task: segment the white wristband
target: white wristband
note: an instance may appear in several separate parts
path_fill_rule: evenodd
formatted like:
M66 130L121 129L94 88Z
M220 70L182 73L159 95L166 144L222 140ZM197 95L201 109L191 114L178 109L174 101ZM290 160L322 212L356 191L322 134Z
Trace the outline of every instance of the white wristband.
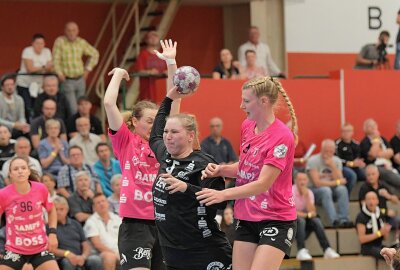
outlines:
M166 61L167 65L176 65L176 60L174 59L168 59L168 58L164 61Z

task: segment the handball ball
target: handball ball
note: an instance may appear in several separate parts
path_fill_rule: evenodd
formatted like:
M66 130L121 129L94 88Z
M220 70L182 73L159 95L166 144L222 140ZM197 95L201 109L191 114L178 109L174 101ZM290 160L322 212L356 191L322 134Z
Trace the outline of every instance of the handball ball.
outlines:
M200 81L200 75L198 71L194 68L190 66L183 66L179 68L178 68L175 73L173 79L173 84L179 88L176 90L182 94L188 94L188 93L196 91L199 85Z

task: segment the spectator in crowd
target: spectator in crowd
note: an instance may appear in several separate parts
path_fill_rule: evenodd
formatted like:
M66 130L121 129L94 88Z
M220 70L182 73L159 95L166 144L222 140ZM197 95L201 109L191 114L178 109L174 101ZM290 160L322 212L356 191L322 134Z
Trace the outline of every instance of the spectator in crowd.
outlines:
M95 173L91 166L84 162L83 149L76 145L72 146L68 149L69 160L69 164L63 166L59 171L57 179L57 193L67 198L69 197L72 192L74 192L77 187L74 185L77 173L81 171L86 171L89 175L91 179L90 184L90 188L92 191L101 192L101 187L99 183L98 177Z
M36 159L32 157L29 156L31 151L31 145L29 140L25 137L20 137L16 140L15 147L15 153L14 157L20 157L28 160L28 164L30 168L35 170L38 174L40 177L42 174L42 168L40 162ZM9 184L8 178L9 168L11 160L11 158L10 158L3 164L2 169L2 174L5 180L5 184Z
M365 135L364 139L360 143L361 152L361 156L366 164L374 164L378 166L379 172L381 179L391 186L391 191L393 192L397 191L396 194L400 193L400 175L396 173L397 171L393 168L391 160L394 152L389 143L385 138L381 136L377 124L374 120L370 118L364 121L364 129Z
M311 156L307 163L306 168L309 174L311 181L311 189L315 196L316 203L322 206L325 210L331 223L335 227L349 227L353 225L348 219L349 211L349 193L345 185L348 183L342 174L342 162L338 157L334 156L335 148L334 140L326 139L321 142L321 152L315 155ZM335 209L334 200L337 201L338 206L338 210Z
M341 256L331 248L324 230L324 227L321 221L318 217L314 203L314 195L311 190L307 188L308 180L307 174L299 172L295 178L295 183L292 188L293 196L297 212L297 232L296 236L298 252L297 253L296 259L301 260L309 260L313 259L309 252L305 247L305 241L310 234L314 231L320 244L320 245L324 252L324 258L337 258Z
M43 102L42 115L37 117L32 120L31 125L31 130L30 132L33 148L38 150L39 146L40 140L47 138L48 134L47 134L45 126L45 122L50 119L54 119L59 121L61 129L59 134L60 139L65 141L67 140L66 129L65 125L62 119L56 117L57 103L52 99L48 99Z
M92 167L98 159L96 152L96 146L102 141L99 136L90 132L90 123L89 118L84 117L76 118L76 125L78 132L78 134L72 138L69 143L71 145L69 146L76 145L80 146L83 151L84 156L84 160Z
M224 209L220 227L221 227L221 229L225 234L231 245L233 246L235 235L235 224L234 219L233 210L232 206L228 204L226 208Z
M44 173L41 178L41 182L47 187L49 193L50 199L50 200L54 202L54 200L58 197L59 197L56 192L56 180L54 176L52 174L48 173Z
M74 218L82 224L84 224L89 217L93 212L92 208L94 192L90 189L91 183L91 178L90 174L86 171L80 171L76 173L73 181L76 189L68 198L68 202L70 207L69 211L69 215Z
M393 167L399 172L400 172L400 119L396 124L396 132L395 134L390 141L390 144L394 152L394 154L392 158Z
M256 52L253 50L247 50L245 53L246 64L241 72L242 79L248 80L253 79L259 77L267 76L268 75L265 69L261 66L257 66L256 61L257 60L256 56Z
M305 166L308 160L308 157L305 157L307 150L305 143L300 139L302 138L298 138L298 139L295 150L294 159L294 170L298 172L304 172L305 170ZM287 125L289 129L292 129L292 121L289 121L285 124ZM295 131L296 135L298 133L297 126Z
M78 98L78 112L73 115L68 119L67 126L68 134L70 138L74 137L78 134L77 130L76 121L78 118L85 117L89 119L90 121L90 132L97 135L101 137L103 141L106 141L106 138L104 134L102 125L100 119L93 115L91 113L92 104L90 100L87 96L82 96Z
M40 141L38 150L40 162L43 168L43 171L56 175L59 171L61 167L69 162L68 155L68 142L60 138L60 131L61 125L59 121L54 119L50 119L45 122L45 126L46 132L48 136Z
M54 253L57 257L59 266L64 270L79 270L83 269L88 270L98 270L103 268L101 258L97 255L91 253L91 248L84 233L83 229L80 223L75 220L68 217L69 206L67 200L62 197L57 197L54 202L57 213L57 231L58 247Z
M356 219L356 227L359 240L361 244L361 255L372 256L378 259L384 259L380 254L382 247L382 242L384 237L387 237L392 226L385 222L384 218L381 214L378 204L379 204L378 198L375 192L371 191L366 194L365 199L365 203L362 208Z
M39 74L53 72L53 67L51 50L45 47L45 37L41 34L34 34L32 41L31 46L24 48L22 53L19 74L34 73ZM34 101L38 95L42 92L43 76L35 75L37 76L19 75L16 80L17 90L18 94L23 98L25 107L25 115L27 122L31 119Z
M64 123L67 123L67 119L69 118L71 114L70 109L70 105L67 100L65 94L60 92L58 86L58 78L55 76L46 76L43 81L43 93L39 94L35 101L33 112L34 112L34 117L37 117L41 115L44 101L48 99L52 99L57 103L56 110L56 117L62 119Z
M14 144L11 140L11 135L10 131L7 126L0 124L0 168L2 167L5 162L15 154L15 149Z
M365 167L365 163L360 157L361 152L359 143L353 139L354 131L354 127L349 123L347 123L342 126L341 131L341 137L336 142L336 155L342 160L343 166L343 173L346 179L354 179L360 181L365 181L365 173L363 169Z
M100 184L103 192L107 197L111 196L113 192L111 180L115 174L121 174L121 170L119 161L114 158L111 158L111 150L108 144L104 142L97 143L95 150L98 157L98 161L94 165L94 171L98 176L100 180ZM119 201L119 195L118 198Z
M240 75L239 70L240 66L239 62L234 62L233 59L232 55L229 49L222 49L220 52L220 61L216 67L214 69L212 75L213 79L240 79Z
M110 211L118 215L119 215L120 197L120 186L121 184L122 174L115 174L111 179L111 186L113 193L108 198L109 205L110 207Z
M160 43L160 39L158 33L154 31L149 31L145 37L146 47L140 51L139 55L138 55L134 69L135 71L145 73L151 75L156 75L166 73L167 67L164 60L159 59L153 50L157 50ZM140 78L140 87L139 100L146 100L155 101L155 95L156 91L155 82L156 79L151 77L147 78L143 77L144 78Z
M118 237L119 227L122 221L122 219L117 215L109 211L108 201L104 195L100 193L93 197L93 206L94 212L87 221L84 227L85 233L92 243L96 250L100 253L103 260L103 265L104 269L109 269L111 270L116 269L116 265L120 262L120 258L118 248ZM139 255L141 251L137 251Z
M223 124L222 118L215 117L210 120L210 135L202 141L201 146L202 151L208 154L212 155L219 164L229 164L233 163L237 161L237 156L233 149L231 144L228 139L227 139L222 136Z
M54 63L54 68L62 85L63 90L71 107L71 112L74 114L77 110L77 98L84 95L86 90L86 80L89 74L98 62L99 56L99 52L85 40L79 36L79 28L76 22L68 22L65 26L65 35L59 37L55 40L53 49ZM83 55L89 58L86 64L84 64L82 59Z
M388 31L381 31L379 35L378 42L375 44L368 44L362 47L362 48L356 59L355 69L372 69L377 68L381 64L385 64L386 58L384 51L389 41L390 35Z
M273 60L271 54L269 46L267 44L260 41L260 33L258 27L252 25L249 29L249 40L245 43L240 46L238 52L238 58L242 67L246 66L246 51L250 50L255 52L255 56L257 56L256 65L261 67L271 76L284 76L278 67Z
M399 68L400 70L400 29L399 27L398 33L396 39L396 54L395 58L394 69L398 70ZM400 9L397 14L396 24L400 25Z
M30 130L30 126L27 122L25 117L24 102L20 96L15 93L15 85L14 78L7 77L1 81L1 85L2 89L0 96L0 125L6 126L11 130L12 138L16 139L18 137L24 134L28 134Z

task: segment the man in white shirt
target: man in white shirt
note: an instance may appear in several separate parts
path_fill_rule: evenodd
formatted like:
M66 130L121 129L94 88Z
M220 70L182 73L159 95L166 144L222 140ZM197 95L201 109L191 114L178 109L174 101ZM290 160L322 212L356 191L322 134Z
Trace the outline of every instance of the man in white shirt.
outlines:
M249 40L245 43L240 46L238 52L238 58L240 62L241 66L246 67L246 59L245 52L249 50L255 51L257 58L256 65L264 68L270 76L284 76L279 68L273 60L271 54L269 46L267 44L260 41L260 33L258 27L252 25L249 29Z
M31 151L31 145L29 141L26 137L19 137L16 141L14 148L15 149L15 153L14 157L20 157L25 158L29 160L29 166L30 168L35 170L41 177L42 173L42 168L39 161L38 160L34 158L29 156L29 155ZM1 172L5 180L5 183L8 184L8 176L10 163L12 159L11 157L10 159L3 164Z
M76 126L78 131L78 135L77 135L70 140L70 146L77 145L81 147L83 151L85 161L92 167L96 161L97 163L98 157L96 151L96 145L102 141L100 137L94 133L90 133L90 122L89 118L83 117L79 117L81 118L76 119Z
M91 241L93 245L99 252L103 260L103 268L113 270L116 268L116 264L120 262L118 247L118 235L119 227L122 221L120 217L109 211L109 204L104 194L98 193L93 198L93 204L94 214L85 222L84 230L87 237Z

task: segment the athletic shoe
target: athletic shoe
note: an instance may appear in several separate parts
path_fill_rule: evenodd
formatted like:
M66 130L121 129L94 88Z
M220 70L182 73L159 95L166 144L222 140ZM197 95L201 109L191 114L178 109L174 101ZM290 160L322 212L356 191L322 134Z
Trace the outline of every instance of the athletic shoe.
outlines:
M326 259L330 259L339 258L340 256L335 250L330 247L329 247L325 250L324 254L324 258Z
M308 250L304 248L300 249L297 253L296 258L298 260L304 261L302 260L311 260L312 258L312 256L310 255Z

